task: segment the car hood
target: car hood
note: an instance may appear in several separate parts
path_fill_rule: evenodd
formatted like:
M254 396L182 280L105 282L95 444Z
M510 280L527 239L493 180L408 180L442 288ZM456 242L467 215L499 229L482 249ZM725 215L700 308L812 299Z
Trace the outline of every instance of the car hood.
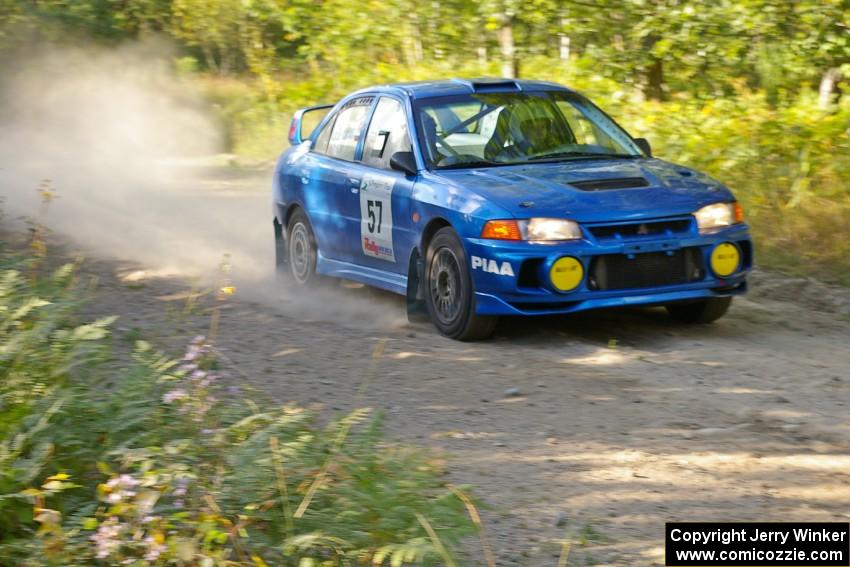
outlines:
M598 159L452 170L442 170L435 172L442 181L474 192L505 209L517 217L548 216L573 219L582 222L638 219L689 214L707 204L733 199L731 192L717 181L697 171L656 159L628 159L602 160Z

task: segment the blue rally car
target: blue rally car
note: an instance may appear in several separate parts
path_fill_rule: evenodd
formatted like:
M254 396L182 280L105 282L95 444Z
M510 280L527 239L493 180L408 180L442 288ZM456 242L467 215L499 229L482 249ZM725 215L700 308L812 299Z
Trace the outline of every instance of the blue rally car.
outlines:
M583 95L553 83L504 79L456 80L389 85L359 90L335 104L298 110L288 134L292 146L281 155L274 174L274 220L277 266L299 285L311 286L320 275L353 280L406 295L410 316L427 314L442 334L460 340L483 338L491 334L498 316L557 314L618 306L665 305L671 316L682 322L711 322L726 313L733 296L744 292L754 253L742 210L728 188L702 173L652 157L648 141L632 137Z

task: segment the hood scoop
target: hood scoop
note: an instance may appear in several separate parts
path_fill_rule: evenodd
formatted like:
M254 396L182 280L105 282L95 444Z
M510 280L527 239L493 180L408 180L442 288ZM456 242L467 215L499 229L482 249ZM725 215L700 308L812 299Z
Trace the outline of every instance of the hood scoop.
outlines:
M599 191L623 189L641 188L650 186L648 181L642 177L625 177L623 178L615 178L570 182L569 185L583 191Z

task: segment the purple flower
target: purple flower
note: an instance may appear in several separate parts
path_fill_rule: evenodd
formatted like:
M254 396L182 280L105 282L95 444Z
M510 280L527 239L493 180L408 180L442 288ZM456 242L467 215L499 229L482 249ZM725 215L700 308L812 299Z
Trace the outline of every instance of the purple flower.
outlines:
M110 555L120 547L121 542L118 538L122 530L122 526L115 517L111 517L100 525L97 531L90 539L95 543L96 551L96 556L100 559L104 559Z
M171 404L176 401L187 397L187 393L182 389L178 388L165 393L162 399L163 403L167 404Z
M165 545L157 543L155 539L151 536L145 537L144 543L148 546L148 550L144 556L144 560L151 562L156 561L162 553L166 549Z

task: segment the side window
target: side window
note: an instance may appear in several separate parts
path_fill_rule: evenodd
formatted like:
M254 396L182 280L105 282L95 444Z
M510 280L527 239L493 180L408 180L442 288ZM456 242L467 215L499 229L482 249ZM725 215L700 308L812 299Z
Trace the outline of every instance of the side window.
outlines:
M354 159L357 145L374 97L362 97L346 103L338 113L331 130L325 153L331 156L350 161ZM317 152L320 145L321 138L326 133L323 131L317 141Z
M363 163L370 166L386 169L390 169L390 158L395 152L411 151L412 147L408 131L406 114L401 104L393 98L382 97L379 101L370 124L366 137L362 159Z
M327 149L331 133L333 129L336 118L334 115L324 127L317 138L316 142L313 147L316 152L324 154L327 153Z

